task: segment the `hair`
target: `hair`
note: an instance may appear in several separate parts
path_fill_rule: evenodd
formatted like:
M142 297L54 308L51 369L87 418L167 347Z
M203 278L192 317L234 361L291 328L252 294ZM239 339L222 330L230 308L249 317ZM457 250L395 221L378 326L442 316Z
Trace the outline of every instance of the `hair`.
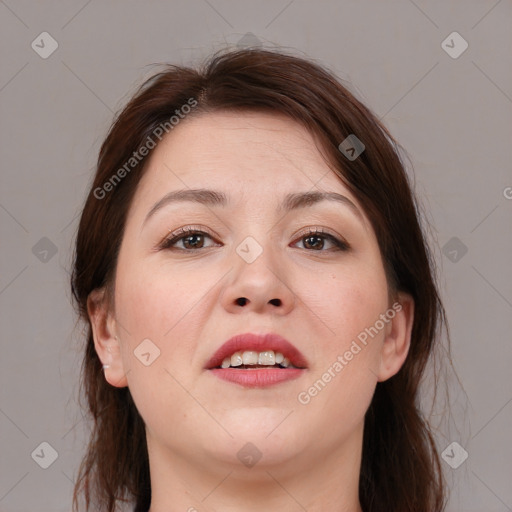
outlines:
M135 502L137 511L148 510L151 500L150 474L144 423L134 403L128 387L118 388L106 382L94 344L86 300L93 290L105 287L107 300L112 303L116 264L130 205L149 158L144 156L132 166L134 154L164 126L170 132L170 120L183 105L196 101L188 117L219 111L245 112L256 111L284 115L305 127L312 136L327 164L362 205L376 234L390 290L407 292L414 298L415 304L410 350L402 367L392 378L378 384L365 416L359 489L359 499L364 512L407 512L418 511L439 512L445 509L446 486L431 427L419 406L419 387L427 365L440 341L440 328L447 325L445 312L437 290L435 266L420 219L420 209L399 152L400 147L377 117L350 92L333 73L312 60L278 51L257 48L228 50L215 53L198 69L170 64L143 83L114 121L100 149L94 179L87 196L78 227L71 280L73 302L88 331L81 371L81 389L92 421L91 437L79 470L73 496L73 511L78 510L78 498L84 495L87 511L93 503L110 512L114 512L117 500ZM338 149L341 142L353 133L366 147L357 159L349 159Z

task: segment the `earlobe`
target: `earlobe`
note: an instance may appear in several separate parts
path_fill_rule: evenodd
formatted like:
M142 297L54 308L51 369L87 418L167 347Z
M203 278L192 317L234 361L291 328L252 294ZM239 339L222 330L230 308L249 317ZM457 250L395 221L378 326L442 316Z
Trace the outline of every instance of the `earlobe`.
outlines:
M384 340L380 356L380 363L378 375L378 381L381 382L387 380L399 371L406 359L410 347L412 330L414 319L414 300L412 296L404 292L399 292L397 299L391 308L396 312L391 321Z
M87 302L87 309L90 322L96 352L102 364L106 380L114 387L123 387L127 386L127 381L122 360L119 339L116 333L117 327L114 316L111 312L104 288L94 289L89 295Z

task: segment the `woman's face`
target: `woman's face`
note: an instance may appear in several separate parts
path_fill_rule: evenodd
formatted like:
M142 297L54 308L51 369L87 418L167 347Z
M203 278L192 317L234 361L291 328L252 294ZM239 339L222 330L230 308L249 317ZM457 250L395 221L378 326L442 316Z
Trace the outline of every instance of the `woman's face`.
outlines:
M377 383L397 372L407 354L411 309L389 302L386 278L375 234L358 201L327 166L308 132L292 120L264 113L214 113L181 121L156 147L131 205L119 254L115 284L115 315L108 316L108 334L102 341L113 348L114 360L104 375L113 386L128 386L146 426L150 457L157 453L174 460L178 457L205 468L237 465L244 471L248 455L262 468L293 461L293 469L308 469L312 461L356 451L361 442L363 419ZM307 367L279 383L256 386L226 380L205 366L215 352L232 336L242 333L278 333L303 354ZM184 200L159 203L169 192L207 189L225 195L225 204ZM338 200L305 201L291 208L286 196L324 192L341 194ZM175 243L166 243L178 229L189 226L202 234L179 234ZM266 372L270 370L238 368L229 372ZM96 329L97 351L104 357Z

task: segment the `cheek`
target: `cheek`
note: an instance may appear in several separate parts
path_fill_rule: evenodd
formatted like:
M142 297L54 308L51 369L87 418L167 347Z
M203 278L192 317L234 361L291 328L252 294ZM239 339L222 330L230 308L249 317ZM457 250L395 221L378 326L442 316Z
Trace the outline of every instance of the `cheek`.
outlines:
M383 268L378 265L356 264L350 266L342 267L319 276L308 275L301 288L301 298L310 310L322 319L320 325L322 334L311 340L310 354L313 354L313 363L308 383L310 387L303 390L299 403L311 402L307 407L320 413L327 407L332 411L332 415L342 421L347 422L347 415L351 415L353 421L357 422L363 417L374 393L379 358L387 324L378 323L381 314L386 313L388 306L388 295L387 284Z
M116 321L120 327L122 342L122 354L124 370L127 374L129 389L139 412L146 422L154 427L168 430L169 434L175 432L176 423L169 421L169 416L161 411L170 408L173 412L173 418L179 421L190 405L190 401L177 382L185 383L190 361L196 347L197 333L191 330L190 315L196 313L197 303L204 294L204 288L199 288L196 278L189 273L160 272L156 269L125 260L118 268L116 287Z
M129 370L128 381L134 395L145 393L157 394L157 388L165 394L164 389L173 390L177 385L171 375L189 388L192 384L191 365L197 365L198 344L204 343L203 329L211 316L212 301L208 293L219 279L219 275L210 271L199 271L197 267L186 269L186 265L172 267L170 264L152 265L142 263L126 258L124 262L120 262L116 286L116 320L120 324L123 343L123 363L125 371ZM150 365L146 366L138 357L149 352Z
M380 350L386 329L378 330L377 334L372 328L380 316L387 308L387 287L378 274L366 273L342 274L332 274L324 281L324 285L314 293L310 290L308 294L309 305L322 316L322 321L328 328L322 329L326 336L318 337L312 351L314 358L309 379L296 398L302 413L313 431L323 430L325 434L318 444L326 450L341 438L348 438L362 421L374 395ZM336 425L335 429L325 431L325 422Z
M181 319L185 320L197 303L203 298L209 286L210 279L193 270L189 271L180 267L180 272L165 264L160 267L141 264L133 261L127 261L119 266L116 288L116 305L117 319L135 338L148 337L162 340L162 343L167 344L166 338L171 338L174 332L184 328L185 322L181 323Z
M388 295L386 279L383 270L366 265L353 265L326 272L321 275L308 273L301 276L302 285L297 290L301 299L314 315L322 321L323 326L322 331L325 342L324 351L329 352L341 350L366 329L374 325L380 314L385 313L388 306Z

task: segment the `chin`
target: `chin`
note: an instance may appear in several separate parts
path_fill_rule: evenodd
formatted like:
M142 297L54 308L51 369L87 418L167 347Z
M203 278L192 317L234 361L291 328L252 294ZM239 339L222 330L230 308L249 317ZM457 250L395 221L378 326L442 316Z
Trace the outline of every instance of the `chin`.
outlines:
M273 467L284 466L291 463L304 452L302 448L296 445L293 441L280 438L272 438L272 440L270 435L268 439L262 440L251 438L247 440L243 440L237 437L227 440L219 446L215 447L211 445L205 447L206 451L205 455L212 461L218 470L219 463L226 465L226 470L230 470L234 469L240 478L246 477L250 480L254 479L255 473L262 472L265 476L267 471L271 471Z
M261 440L261 442L267 442L273 438L280 438L285 432L289 435L293 434L293 430L300 430L301 428L292 409L284 409L276 407L260 406L250 406L243 408L234 408L224 412L219 421L235 438L243 439L247 438Z
M211 434L205 441L205 450L211 452L211 456L225 463L238 465L244 468L244 457L259 459L254 466L262 467L285 463L304 451L307 437L304 425L298 424L297 419L288 411L264 407L231 410L219 418L219 422L233 437L223 433L219 428L216 437L218 443L212 443Z

